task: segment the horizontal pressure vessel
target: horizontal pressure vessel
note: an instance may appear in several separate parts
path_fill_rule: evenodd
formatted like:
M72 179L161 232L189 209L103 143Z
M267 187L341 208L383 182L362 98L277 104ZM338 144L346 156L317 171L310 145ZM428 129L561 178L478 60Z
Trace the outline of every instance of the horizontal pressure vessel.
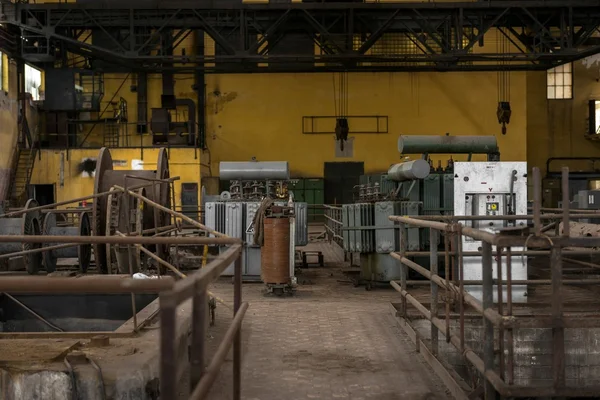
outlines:
M261 162L250 161L246 162L220 162L219 171L221 181L222 180L289 180L290 175L289 170L289 166L287 161L267 161Z
M495 136L445 136L423 135L401 135L398 140L398 151L402 154L421 154L425 153L432 154L466 154L470 153L477 154L487 154L499 152L497 141Z
M430 171L430 166L428 162L422 159L410 161L396 164L390 167L388 171L388 178L394 181L400 182L405 181L419 179L424 179L429 175Z

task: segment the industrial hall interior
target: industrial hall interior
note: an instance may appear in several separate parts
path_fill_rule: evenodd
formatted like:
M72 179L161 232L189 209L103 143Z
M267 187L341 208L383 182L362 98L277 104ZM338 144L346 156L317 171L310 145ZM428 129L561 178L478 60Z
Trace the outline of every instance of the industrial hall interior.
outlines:
M0 0L0 400L427 400L600 399L600 0Z

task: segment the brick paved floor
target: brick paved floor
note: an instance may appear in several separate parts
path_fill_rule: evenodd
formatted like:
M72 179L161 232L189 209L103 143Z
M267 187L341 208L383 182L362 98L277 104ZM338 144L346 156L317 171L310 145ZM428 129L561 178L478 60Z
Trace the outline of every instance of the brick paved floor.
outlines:
M415 351L412 343L396 326L390 315L388 307L391 299L398 299L393 290L381 289L367 292L363 287L352 287L339 271L341 267L340 258L324 242L309 245L314 249L318 248L325 252L326 268L303 270L298 275L300 285L295 296L282 298L264 297L261 284L244 284L243 298L250 303L243 327L243 352L242 397L249 400L294 399L374 399L381 400L404 399L450 399L443 385ZM211 392L211 399L231 399L231 357L230 353ZM225 306L218 306L216 326L210 330L208 350L211 355L227 327L231 316ZM228 279L217 283L210 289L230 303L233 287Z

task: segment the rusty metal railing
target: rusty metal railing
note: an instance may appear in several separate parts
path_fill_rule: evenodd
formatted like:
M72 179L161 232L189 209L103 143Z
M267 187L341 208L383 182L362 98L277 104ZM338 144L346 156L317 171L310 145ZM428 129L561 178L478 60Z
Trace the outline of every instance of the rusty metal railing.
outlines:
M343 248L343 244L342 229L343 225L342 216L342 207L338 206L327 205L323 205L325 212L324 216L325 218L325 228L327 232L327 235L341 247Z
M171 277L159 275L158 279L141 280L120 276L89 276L81 278L36 277L7 277L0 279L0 293L40 293L49 294L100 293L104 294L129 293L132 297L134 334L138 332L137 312L133 295L141 293L159 293L160 339L160 399L171 400L178 398L178 392L183 372L181 355L176 344L177 333L177 310L182 303L190 301L192 309L191 325L190 382L190 398L196 400L205 398L216 378L230 348L234 348L233 377L233 399L239 400L241 393L241 326L248 304L241 302L241 282L242 272L241 261L242 241L213 230L185 215L155 202L129 188L125 178L124 187L116 185L111 191L25 210L10 211L0 217L19 215L33 210L51 212L51 208L119 193L134 197L154 208L170 215L176 224L151 229L152 236L144 236L131 233L125 234L117 231L115 236L0 235L0 242L71 244L113 244L135 246L183 279L176 282ZM235 263L234 314L232 322L208 367L204 367L209 294L208 287L233 261ZM228 245L229 249L199 270L187 276L178 271L176 267L146 249L141 245L161 245L170 246L193 245L197 246ZM216 237L196 236L162 236L161 229L178 230L183 221ZM142 187L171 182L177 178L153 180ZM12 253L11 256L21 256L39 251L31 249ZM73 337L87 332L75 332ZM50 247L40 250L47 251Z
M505 397L573 397L596 396L600 393L600 387L566 385L565 328L600 328L600 313L577 310L565 314L563 308L563 296L566 285L599 285L600 279L564 280L563 275L564 247L579 247L577 254L591 254L600 244L600 237L570 237L570 218L583 218L584 214L571 214L569 208L568 169L563 169L563 213L548 215L541 213L541 181L539 169L533 168L534 193L533 216L507 216L503 219L533 219L533 233L526 227L516 231L494 233L462 226L458 221L465 219L490 219L490 216L445 218L445 222L435 222L430 218L391 216L391 220L399 223L401 234L400 251L390 254L401 263L401 281L390 283L402 296L398 315L408 318L407 308L409 304L431 323L430 353L438 356L440 332L480 374L483 379L483 394L487 400L499 395ZM519 367L515 360L515 330L522 328L546 328L552 330L552 382L548 385L515 385L515 369ZM511 275L511 257L521 255L520 251L513 254L512 247L533 249L526 252L549 256L550 280L513 280ZM512 295L513 285L545 285L551 288L550 312L524 315L515 313ZM408 258L413 252L409 252L406 241L407 226L430 228L431 244L438 234L445 236L446 250L440 253L435 245L430 248L430 268L426 269ZM463 235L481 242L481 250L475 254L482 257L482 280L464 281L462 242ZM484 341L479 353L465 343L465 318L473 318L473 314L467 315L466 308L471 308L482 320ZM409 268L429 280L429 309L409 291L407 279ZM458 302L458 320L458 330L450 327L452 301ZM479 285L482 289L482 300L477 299L465 289L465 285ZM554 220L555 234L551 236L545 234L541 220ZM438 275L438 262L441 253L446 257L445 277ZM445 310L440 309L441 291L445 291ZM495 278L493 272L494 255L497 262ZM497 302L494 302L494 285L497 285ZM562 220L562 233L558 228ZM503 264L508 270L503 274Z
M241 287L242 277L241 253L242 247L239 243L232 246L224 253L200 270L175 284L171 290L160 292L161 339L161 364L160 387L161 398L168 399L176 399L178 395L178 389L182 371L177 360L177 353L175 344L172 339L176 334L176 317L177 307L186 300L192 299L192 330L190 370L190 399L199 400L206 396L215 380L229 350L233 343L233 399L240 400L241 388L241 324L245 313L248 307L248 303L242 303ZM207 310L207 287L213 281L235 260L234 299L234 318L232 322L207 369L204 369Z
M241 303L241 241L233 238L181 237L126 237L34 236L0 236L0 241L31 243L46 242L50 240L60 243L83 243L160 244L229 244L230 248L203 268L175 283L173 278L164 276L159 279L142 280L119 276L90 276L79 278L41 277L7 277L0 279L0 292L14 293L34 293L55 294L92 293L112 294L121 293L159 293L160 337L160 390L162 399L178 399L178 389L182 376L183 368L176 344L177 328L176 318L178 306L191 298L192 313L191 328L190 399L199 400L205 398L216 378L228 352L232 345L234 349L233 376L233 399L240 399L241 389L241 324L249 303ZM218 277L233 261L235 263L234 317L232 322L208 367L204 369L205 353L205 341L207 326L208 285Z

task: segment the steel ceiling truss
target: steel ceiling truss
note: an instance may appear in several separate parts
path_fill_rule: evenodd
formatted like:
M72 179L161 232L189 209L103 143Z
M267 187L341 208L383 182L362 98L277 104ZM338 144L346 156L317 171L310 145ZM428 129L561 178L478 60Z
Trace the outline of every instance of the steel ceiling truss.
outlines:
M499 70L542 70L600 52L600 0L570 1L485 1L462 3L277 3L252 4L230 1L159 0L147 1L121 0L88 0L77 3L47 4L2 3L2 23L19 28L21 33L21 54L28 62L51 63L63 60L68 52L83 56L91 66L100 61L105 69L125 67L134 70L191 72L199 69L206 72L337 71ZM186 54L177 47L192 31L202 30L216 42L214 54ZM314 42L319 51L275 51L282 41L292 37ZM486 46L487 33L494 28L512 44L510 52L501 52L494 46Z

